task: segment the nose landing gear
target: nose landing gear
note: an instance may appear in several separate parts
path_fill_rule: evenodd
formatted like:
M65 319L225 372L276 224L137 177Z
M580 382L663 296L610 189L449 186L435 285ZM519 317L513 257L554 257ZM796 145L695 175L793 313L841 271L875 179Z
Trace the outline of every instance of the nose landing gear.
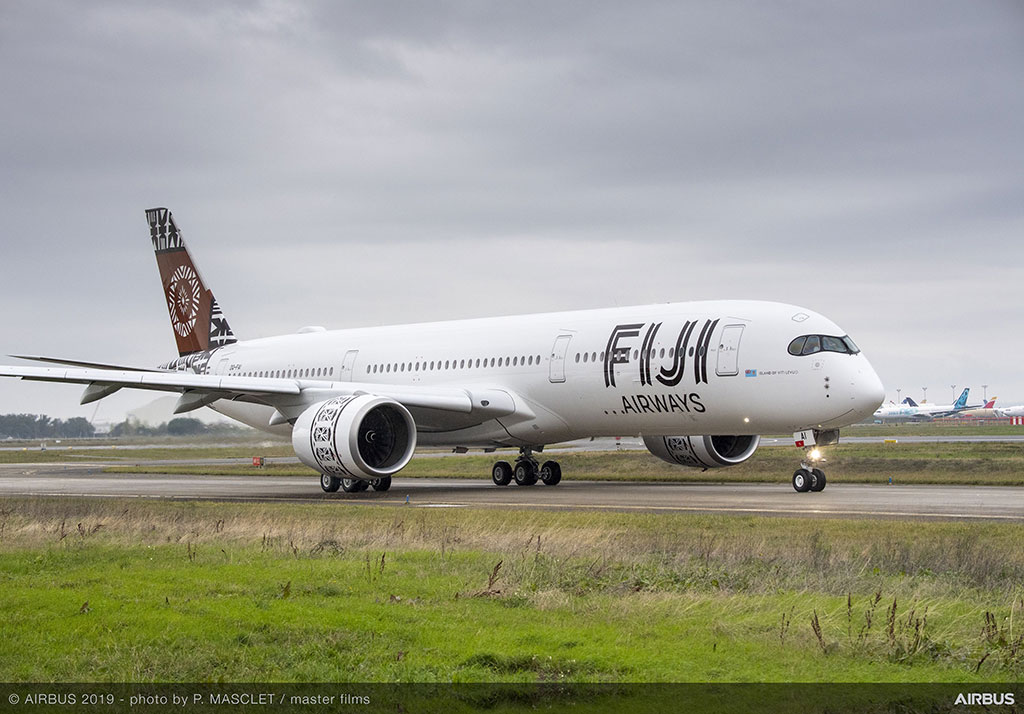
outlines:
M839 443L839 430L807 430L794 433L794 445L805 449L805 458L801 461L800 468L795 471L792 478L793 489L800 493L809 492L821 492L826 486L826 477L824 472L818 465L824 461L821 451L816 447Z
M798 492L820 492L825 488L827 480L824 471L819 468L813 468L804 463L802 463L800 468L795 471L793 475L792 482L794 489Z

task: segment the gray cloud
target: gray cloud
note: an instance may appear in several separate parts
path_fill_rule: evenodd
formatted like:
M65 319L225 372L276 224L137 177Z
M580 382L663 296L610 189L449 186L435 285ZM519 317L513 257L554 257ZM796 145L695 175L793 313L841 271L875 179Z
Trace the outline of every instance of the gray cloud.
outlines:
M240 3L14 2L0 16L0 122L3 348L155 364L173 350L141 211L154 204L171 206L228 315L242 336L288 331L308 323L342 326L713 297L775 298L806 305L832 316L860 340L889 386L987 382L1007 400L1024 402L1024 383L1013 362L1023 349L1018 292L1024 261L1024 138L1018 128L1024 109L1024 13L1014 3L640 3L436 3L427 13L420 3ZM65 389L0 383L1 409L73 413Z

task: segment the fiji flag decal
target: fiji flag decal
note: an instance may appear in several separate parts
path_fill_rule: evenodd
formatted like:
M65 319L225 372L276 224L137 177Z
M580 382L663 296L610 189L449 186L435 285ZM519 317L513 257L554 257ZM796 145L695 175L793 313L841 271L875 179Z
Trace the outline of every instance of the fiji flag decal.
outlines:
M755 369L749 369L745 370L745 377L757 377L757 370Z

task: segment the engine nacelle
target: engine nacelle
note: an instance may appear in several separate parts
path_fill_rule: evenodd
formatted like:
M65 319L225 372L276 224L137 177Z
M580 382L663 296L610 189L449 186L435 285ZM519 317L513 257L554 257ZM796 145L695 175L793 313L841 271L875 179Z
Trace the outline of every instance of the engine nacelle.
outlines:
M644 444L653 455L667 462L684 466L704 469L719 468L737 465L750 458L758 446L760 437L756 435L726 436L705 436L644 437Z
M340 477L374 479L392 475L407 465L413 454L416 444L416 430L414 421L408 410L398 402L387 398L369 395L359 395L333 398L309 407L297 419L292 432L292 445L301 462L320 472Z

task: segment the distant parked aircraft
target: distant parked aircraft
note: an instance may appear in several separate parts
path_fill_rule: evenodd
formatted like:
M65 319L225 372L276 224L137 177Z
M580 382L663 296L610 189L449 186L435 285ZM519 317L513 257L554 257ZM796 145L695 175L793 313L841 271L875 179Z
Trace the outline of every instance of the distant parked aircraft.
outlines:
M948 405L938 405L925 403L918 406L909 396L904 400L904 404L883 406L874 412L873 416L876 421L928 421L940 417L951 416L971 407L966 404L970 388L965 388L955 403Z
M1024 416L1024 405L1019 405L1003 408L999 408L995 410L999 416L1006 417L1017 417Z
M959 417L971 417L976 418L995 417L999 416L998 411L995 407L996 397L992 398L982 406L974 408L968 408L963 411L955 415Z

